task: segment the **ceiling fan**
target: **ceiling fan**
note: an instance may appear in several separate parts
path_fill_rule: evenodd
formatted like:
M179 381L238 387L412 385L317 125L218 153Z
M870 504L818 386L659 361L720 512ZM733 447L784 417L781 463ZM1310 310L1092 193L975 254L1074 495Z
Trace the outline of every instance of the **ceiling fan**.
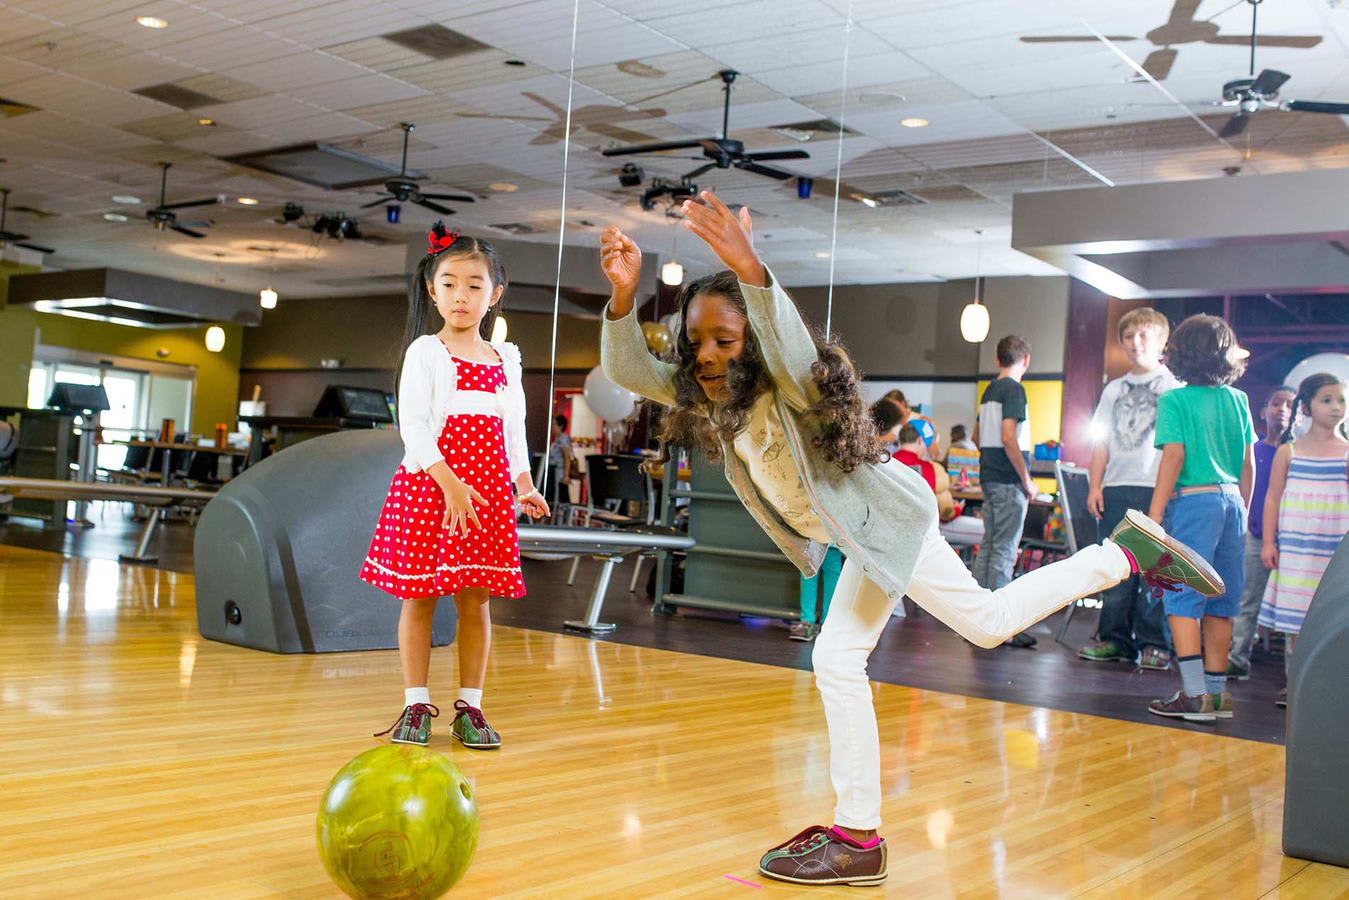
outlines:
M433 201L446 200L458 202L476 202L474 197L462 194L426 193L420 191L416 182L406 177L406 170L409 134L416 126L411 123L398 123L404 134L401 166L399 175L385 183L385 196L363 205L362 209L393 203L410 202L444 215L451 215L455 211Z
M1202 0L1175 0L1167 22L1147 32L1143 38L1158 48L1148 55L1140 66L1158 82L1166 79L1178 55L1177 44L1202 43L1221 45L1245 44L1246 36L1220 34L1220 26L1209 20L1196 21L1194 16ZM1265 35L1260 38L1261 45L1273 47L1309 48L1319 45L1323 37L1314 35L1290 36ZM1019 38L1024 43L1090 42L1098 39L1093 36L1058 35L1054 36L1029 36ZM1108 35L1107 39L1113 42L1136 41L1140 38L1124 35Z
M54 249L25 242L29 239L29 235L7 231L5 225L8 197L11 191L7 188L0 188L0 249L10 244L19 247L32 250L46 254L55 253Z
M1280 87L1292 77L1281 71L1265 69L1255 76L1255 51L1257 43L1256 17L1261 0L1246 0L1252 7L1252 24L1250 40L1250 58L1249 77L1230 81L1223 85L1223 106L1235 106L1236 110L1218 134L1222 138L1234 137L1244 132L1253 114L1264 108L1277 108L1282 110L1349 115L1349 103L1321 101L1306 101L1291 99L1275 102ZM1262 37L1259 42L1267 44L1268 40Z
M168 229L196 239L204 238L205 234L191 229L207 227L213 223L206 221L178 222L173 210L210 205L214 205L218 202L216 198L188 201L171 204L165 204L167 172L172 163L161 163L161 192L159 204L155 207L146 210L146 217L157 231Z
M741 141L729 139L729 114L732 85L739 73L731 68L716 73L724 85L725 95L721 136L643 144L605 149L601 153L606 157L655 153L672 150L699 148L710 162L684 175L683 180L687 182L715 168L726 169L733 167L749 172L781 180L787 180L795 177L792 173L773 167L761 165L762 161L809 158L809 153L799 150L747 153Z

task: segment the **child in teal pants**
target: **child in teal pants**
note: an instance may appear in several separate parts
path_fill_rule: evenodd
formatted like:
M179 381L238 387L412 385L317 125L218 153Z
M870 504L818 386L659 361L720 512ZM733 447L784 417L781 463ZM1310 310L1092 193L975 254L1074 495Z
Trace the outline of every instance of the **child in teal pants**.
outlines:
M800 605L801 617L799 622L792 624L789 630L789 639L811 642L818 633L821 623L816 621L816 612L819 584L823 579L823 602L820 619L827 615L831 599L843 565L843 555L836 546L830 545L823 561L816 575L809 578L800 576Z

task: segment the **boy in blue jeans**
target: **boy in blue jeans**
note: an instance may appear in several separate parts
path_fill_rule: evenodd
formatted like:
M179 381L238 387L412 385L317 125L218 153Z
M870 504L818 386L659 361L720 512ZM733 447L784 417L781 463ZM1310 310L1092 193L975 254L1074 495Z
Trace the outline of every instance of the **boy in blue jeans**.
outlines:
M1183 686L1169 698L1154 700L1148 708L1152 714L1200 723L1233 718L1231 698L1226 689L1227 656L1244 583L1244 547L1253 478L1253 445L1256 439L1246 394L1229 386L1243 374L1246 365L1231 327L1221 318L1205 315L1190 316L1172 333L1166 349L1166 364L1187 386L1172 390L1159 397L1155 443L1163 451L1148 516L1164 525L1168 533L1189 546L1211 564L1225 590L1208 597L1189 587L1165 595L1164 600ZM1168 559L1164 556L1154 568L1165 576Z

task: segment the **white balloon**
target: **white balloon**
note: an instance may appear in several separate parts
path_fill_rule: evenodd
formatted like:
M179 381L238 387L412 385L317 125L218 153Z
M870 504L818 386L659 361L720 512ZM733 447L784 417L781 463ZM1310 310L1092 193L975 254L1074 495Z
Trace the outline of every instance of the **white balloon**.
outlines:
M1310 375L1323 372L1335 375L1342 380L1349 382L1349 354L1326 352L1315 354L1303 360L1294 366L1284 380L1285 384L1296 390L1299 386L1301 381Z
M612 382L606 377L601 368L597 366L588 373L584 383L583 396L587 405L596 416L607 421L617 421L626 418L633 410L636 400L636 395Z

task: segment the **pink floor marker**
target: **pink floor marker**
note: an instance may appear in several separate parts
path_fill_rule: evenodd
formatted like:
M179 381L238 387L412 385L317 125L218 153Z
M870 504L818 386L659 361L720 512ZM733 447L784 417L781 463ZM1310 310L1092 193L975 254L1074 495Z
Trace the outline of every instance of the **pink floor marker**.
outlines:
M755 888L762 888L762 885L749 881L740 878L732 875L727 874L723 876L725 878L741 884Z

